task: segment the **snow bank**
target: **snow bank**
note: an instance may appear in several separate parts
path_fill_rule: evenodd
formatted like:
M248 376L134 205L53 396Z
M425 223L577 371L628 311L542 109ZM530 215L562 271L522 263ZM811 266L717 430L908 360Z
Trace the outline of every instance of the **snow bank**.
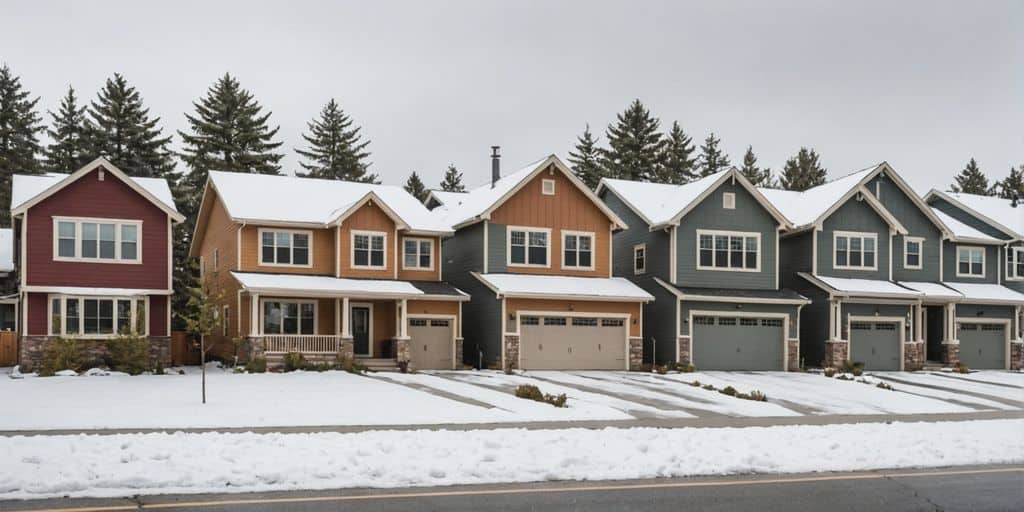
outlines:
M375 431L352 434L224 434L220 433L47 436L0 438L0 499L84 496L104 497L164 493L233 492L364 487L394 487L558 480L599 480L749 473L780 473L860 470L1024 462L1024 420L990 420L985 421L698 429L607 428L603 429L444 431Z

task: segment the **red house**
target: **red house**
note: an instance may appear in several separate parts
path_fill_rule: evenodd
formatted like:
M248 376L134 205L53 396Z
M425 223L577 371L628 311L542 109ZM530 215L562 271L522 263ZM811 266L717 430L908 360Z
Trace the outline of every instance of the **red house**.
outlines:
M102 341L126 330L149 337L151 355L165 364L169 363L170 331L170 296L172 292L172 225L185 219L175 208L169 185L162 179L129 177L102 157L70 174L14 175L12 183L11 215L16 234L15 257L21 304L20 335L20 361L25 368L32 368L39 364L48 343L60 337L93 340L102 349Z

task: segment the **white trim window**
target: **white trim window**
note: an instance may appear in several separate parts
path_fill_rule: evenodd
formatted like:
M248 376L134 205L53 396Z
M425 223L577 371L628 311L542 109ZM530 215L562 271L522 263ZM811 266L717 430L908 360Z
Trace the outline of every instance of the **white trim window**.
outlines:
M262 300L262 316L261 320L262 334L269 335L311 335L316 334L316 302L310 301Z
M542 179L542 195L555 195L555 179Z
M595 234L590 232L562 231L563 243L563 251L562 268L566 269L587 270L594 270L594 248Z
M723 209L735 209L735 193L731 192L724 192L723 195Z
M923 250L924 238L918 237L904 237L904 269L914 269L919 270L923 268Z
M110 337L118 334L129 333L148 335L148 325L146 321L146 315L148 299L144 297L101 297L50 295L48 309L50 321L49 334L55 336L68 336L78 338Z
M312 231L271 229L261 228L259 234L261 247L260 252L260 266L269 266L312 267Z
M516 267L550 267L550 229L517 227L509 226L507 230L508 258L506 265Z
M53 259L57 261L86 261L90 262L138 264L142 262L142 250L141 243L142 221L105 219L54 217L53 230L54 234Z
M877 234L873 233L845 232L838 231L833 233L833 265L834 269L858 270L877 270L878 266L877 249Z
M697 230L697 270L704 270L755 272L760 271L761 253L761 234L756 232L737 232L729 231Z
M638 244L633 247L633 252L634 274L637 275L646 273L646 244Z
M1024 247L1005 247L1007 257L1006 266L1006 279L1014 281L1024 280Z
M387 265L386 247L387 247L387 232L361 231L357 231L353 230L351 233L351 261L350 265L352 268L371 269L385 269Z
M966 277L981 278L985 277L985 248L976 246L958 246L956 251L957 255L957 260L956 277Z
M403 238L403 270L410 270L432 271L434 269L433 260L433 251L434 243L432 239L426 238L407 238Z

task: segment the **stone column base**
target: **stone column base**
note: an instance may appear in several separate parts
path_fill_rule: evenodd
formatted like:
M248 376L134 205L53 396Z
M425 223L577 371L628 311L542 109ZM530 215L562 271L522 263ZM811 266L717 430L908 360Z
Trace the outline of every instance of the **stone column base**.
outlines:
M395 359L398 364L410 364L411 359L410 346L410 342L409 338L396 338L392 340L395 352Z
M264 341L262 337L255 337L251 336L245 338L245 344L239 358L240 362L248 362L256 359L265 357L265 352Z
M504 345L505 359L502 363L502 370L511 370L518 369L519 352L520 344L520 336L513 334L506 334L504 337Z
M916 371L923 368L925 360L925 343L922 341L911 341L904 343L904 371Z
M800 348L798 339L790 339L786 341L787 347L787 371L796 372L801 370L800 361Z
M951 366L957 365L960 361L959 352L960 354L960 347L959 343L951 343L943 342L941 345L941 361L944 365Z
M690 338L688 337L682 336L678 338L678 363L685 365L691 364L692 360Z
M463 354L464 338L456 338L455 343L455 351L453 355L454 368L459 369L463 367Z
M844 363L849 360L849 341L829 340L825 342L825 358L823 362L824 367L828 367L839 368L843 367Z
M628 370L635 371L641 370L643 363L643 341L642 337L630 337L629 340L628 355L629 353Z
M1010 370L1019 370L1024 369L1024 343L1018 342L1011 342L1010 347Z

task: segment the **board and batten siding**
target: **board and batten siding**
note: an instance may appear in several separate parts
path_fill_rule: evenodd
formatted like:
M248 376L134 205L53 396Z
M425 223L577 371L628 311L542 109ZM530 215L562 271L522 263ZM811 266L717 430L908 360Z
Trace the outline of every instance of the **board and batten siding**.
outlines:
M813 238L817 233L811 229L789 236L783 236L780 241L780 287L796 290L804 288L809 284L805 280L797 275L798 272L813 273Z
M741 185L730 180L722 184L682 218L678 227L677 242L677 284L684 286L722 288L757 289L776 289L776 238L778 234L778 223L764 207ZM760 269L755 272L728 270L701 270L697 269L698 257L698 241L697 230L717 230L760 233ZM722 206L724 193L735 193L735 209L727 209Z
M928 203L933 207L961 222L983 233L998 239L1006 239L1010 238L1006 234L958 207L939 197L933 196Z
M959 243L947 241L943 242L943 262L944 270L943 281L950 282L979 283L999 283L999 272L1004 271L1005 260L1005 255L998 245L979 245L968 243ZM958 246L969 247L982 247L985 253L984 266L984 277L960 277L956 276L957 268L957 250ZM1000 262L999 257L1004 258L1004 260Z
M897 281L925 281L936 282L940 280L939 263L941 231L902 190L890 178L876 175L866 186L867 190L877 198L883 205L908 231L907 235L896 235L893 239L892 261L893 269L893 279ZM921 262L921 269L908 268L904 266L905 237L923 238Z
M395 266L400 264L398 260L399 254L395 252L396 242L395 223L381 208L371 202L365 204L349 216L343 220L340 232L340 251L339 256L341 277L389 279L395 279ZM352 231L375 231L387 233L385 244L386 264L385 269L355 269L351 267Z
M889 249L889 225L874 209L865 202L850 198L824 221L822 230L818 232L817 274L821 275L844 278L883 280L889 280L889 267L891 260ZM835 231L873 233L877 234L876 249L877 270L857 270L837 269L833 268L833 240Z

